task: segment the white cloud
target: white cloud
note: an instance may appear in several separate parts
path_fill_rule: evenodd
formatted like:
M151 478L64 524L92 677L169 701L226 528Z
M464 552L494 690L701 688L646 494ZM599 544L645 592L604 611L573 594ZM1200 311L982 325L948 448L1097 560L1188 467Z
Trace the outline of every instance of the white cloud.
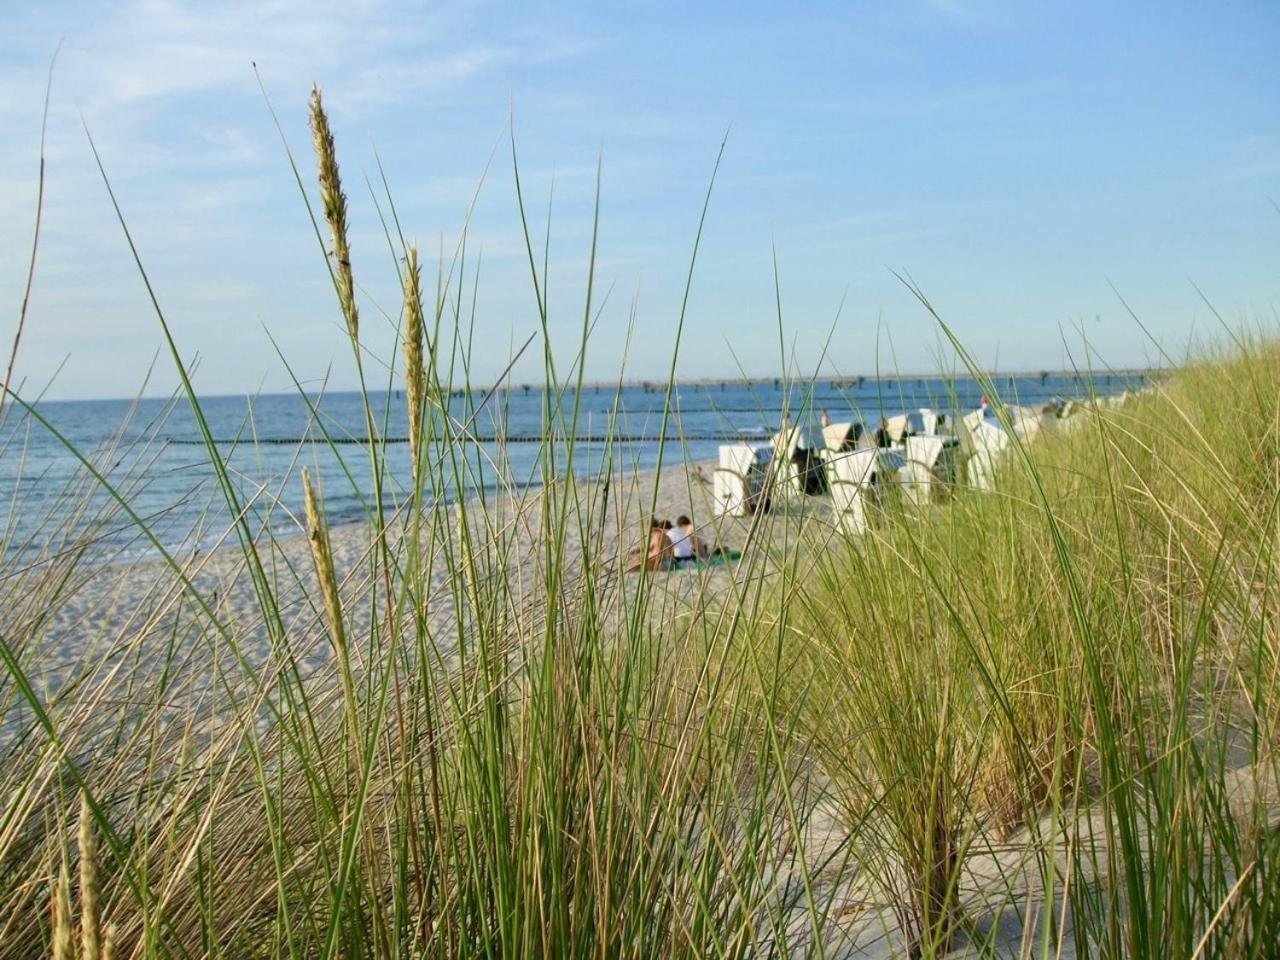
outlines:
M126 0L108 7L47 5L21 17L13 34L0 40L0 296L16 300L25 276L34 208L46 58L63 39L55 73L49 125L44 226L27 340L20 363L38 379L71 342L90 354L91 376L71 388L112 394L131 390L140 371L116 363L131 342L149 342L157 328L87 143L84 124L91 132L164 307L178 319L192 347L206 353L211 376L226 375L228 337L261 340L259 317L279 328L313 321L326 302L319 256L258 88L255 61L306 177L310 165L305 102L313 81L321 84L340 135L348 193L357 199L353 223L358 255L375 280L388 265L386 245L365 194L362 173L371 169L365 131L399 132L416 119L414 96L448 97L471 85L582 54L590 45L571 36L538 33L466 4L411 6L380 0L282 0L197 3L175 0ZM454 193L405 183L406 202L458 205L459 220L476 180L446 173L442 180ZM474 250L483 242L488 260L515 259L515 241L491 229L476 229ZM263 263L276 260L277 285Z

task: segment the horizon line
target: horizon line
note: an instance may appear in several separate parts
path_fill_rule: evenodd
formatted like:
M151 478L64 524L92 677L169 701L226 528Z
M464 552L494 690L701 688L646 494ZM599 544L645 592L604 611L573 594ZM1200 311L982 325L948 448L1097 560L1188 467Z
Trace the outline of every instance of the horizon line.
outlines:
M582 390L619 389L662 389L669 385L693 387L728 386L825 384L845 388L853 388L869 383L898 383L910 381L931 381L952 382L977 380L975 375L965 372L944 375L936 373L892 373L812 376L803 378L782 376L712 377L675 378L672 382L662 378L582 381ZM1170 373L1167 367L1127 367L1084 371L1072 369L1047 369L1004 371L983 371L981 375L996 380L1072 379L1083 383L1103 378L1142 378ZM177 401L185 396L179 388L167 394L142 394L110 396L49 398L29 401L34 404L157 401ZM495 392L543 392L548 384L529 381L465 386L448 386L449 395ZM251 392L197 392L196 399L215 399L293 396L299 391L282 389ZM308 391L309 396L361 393L358 387L340 389ZM562 392L569 393L577 389L576 382L560 386ZM402 385L389 390L393 394L404 393Z

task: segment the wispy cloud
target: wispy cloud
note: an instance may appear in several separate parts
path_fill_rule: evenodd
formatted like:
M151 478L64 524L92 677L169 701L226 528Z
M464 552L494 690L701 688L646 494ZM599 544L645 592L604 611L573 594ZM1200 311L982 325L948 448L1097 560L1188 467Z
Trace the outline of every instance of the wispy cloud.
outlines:
M1005 85L989 84L957 89L948 89L937 92L870 94L841 99L817 98L795 104L796 107L814 112L876 118L903 118L920 117L947 112L968 111L1003 104L1021 95L1020 91Z
M402 101L406 96L444 89L486 74L553 63L586 53L593 45L583 40L539 37L530 35L517 42L476 44L434 56L407 52L402 56L358 70L341 81L341 96L343 107L351 109Z
M270 87L293 90L318 82L335 89L340 109L363 110L504 71L554 62L590 50L588 41L564 36L548 37L523 29L478 34L462 13L431 8L410 12L381 0L274 0L262 4L243 0L205 5L163 0L128 0L112 7L100 21L73 15L60 22L55 9L29 27L33 41L66 32L56 78L57 106L65 115L81 111L94 127L134 134L154 121L193 128L211 116L235 114L242 99L259 95L251 64L257 63ZM12 132L8 127L26 122L39 98L39 84L28 64L0 64L0 138ZM239 147L251 141L242 131L224 130L224 135L241 136Z
M21 50L22 56L0 55L0 288L19 282L32 222L45 58L63 37L55 78L47 149L49 178L35 300L38 315L24 355L35 364L54 355L42 343L94 320L106 338L119 344L145 340L155 331L86 142L83 120L98 146L163 302L177 311L194 348L209 350L211 372L226 362L207 336L236 316L235 327L247 336L277 293L263 287L250 251L274 249L306 278L317 254L265 111L253 68L255 62L304 163L307 140L303 103L313 81L326 87L331 111L344 127L349 191L362 192L362 131L404 130L406 118L417 122L416 98L446 99L487 82L506 90L506 79L584 54L592 45L566 29L552 34L475 4L419 5L377 0L228 0L200 4L184 0L124 0L111 6L46 4L14 19L18 33L0 41L0 51ZM407 182L401 199L464 208L476 179L442 175L450 194ZM387 245L365 203L360 205L361 261L379 266ZM473 249L485 246L487 262L513 258L508 237L477 228ZM97 336L73 338L91 354L104 348ZM313 324L315 310L295 301L293 311ZM270 318L287 329L298 318L288 313ZM566 186L577 170L559 174Z
M1225 152L1227 157L1218 173L1219 178L1226 181L1238 181L1262 179L1280 179L1280 134L1263 134L1241 139L1227 145Z

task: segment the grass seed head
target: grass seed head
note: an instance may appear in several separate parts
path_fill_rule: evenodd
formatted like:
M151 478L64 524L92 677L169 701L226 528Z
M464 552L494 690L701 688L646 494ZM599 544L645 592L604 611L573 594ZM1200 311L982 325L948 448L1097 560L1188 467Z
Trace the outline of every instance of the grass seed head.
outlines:
M100 915L101 893L97 865L97 851L92 812L87 794L82 791L79 821L79 836L81 900L81 936L83 960L101 960L101 943Z
M65 850L60 855L58 873L52 907L52 960L73 960L73 938L70 871Z
M411 456L416 476L421 435L421 420L425 390L425 377L423 344L424 328L420 294L420 273L416 248L409 246L406 255L406 268L404 282L404 332L405 374Z
M314 86L310 103L310 121L317 161L320 192L326 220L330 228L337 290L349 333L353 341L357 340L359 324L351 265L348 237L346 198L342 190L340 175L332 135L319 88Z
M340 656L345 656L346 642L341 605L327 526L308 472L304 469L302 474L308 535L312 555L328 621L330 635L336 651Z

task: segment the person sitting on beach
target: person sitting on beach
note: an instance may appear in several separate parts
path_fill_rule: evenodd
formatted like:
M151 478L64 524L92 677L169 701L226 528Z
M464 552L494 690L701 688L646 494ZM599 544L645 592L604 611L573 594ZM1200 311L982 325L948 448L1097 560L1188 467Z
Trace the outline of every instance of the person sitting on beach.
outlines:
M675 527L665 532L671 543L674 562L677 566L687 565L697 560L704 560L708 557L707 549L695 532L692 521L687 515L681 515L677 519Z
M651 519L646 546L642 549L638 548L630 550L627 572L635 572L643 568L656 572L670 569L673 564L672 545L666 531L671 527L670 521L659 521L656 517Z

